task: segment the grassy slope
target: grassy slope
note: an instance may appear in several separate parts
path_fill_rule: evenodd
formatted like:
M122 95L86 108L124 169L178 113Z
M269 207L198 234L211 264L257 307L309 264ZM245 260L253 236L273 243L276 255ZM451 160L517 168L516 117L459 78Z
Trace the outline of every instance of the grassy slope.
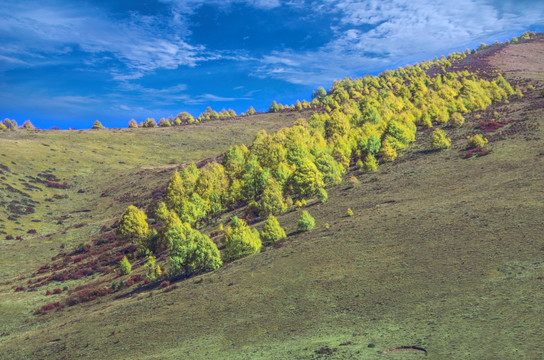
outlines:
M214 121L197 125L172 128L138 129L119 129L75 131L32 131L0 132L0 164L9 167L0 174L0 280L34 268L39 263L58 253L60 243L71 248L97 234L104 224L111 225L129 204L147 205L153 189L166 185L174 167L218 155L226 150L230 145L250 142L259 130L275 131L282 127L291 125L300 114L286 113L282 114L262 114L236 120ZM23 201L29 198L36 202L34 213L20 216L16 221L8 221L9 212L8 205L13 201ZM70 189L47 188L45 184L34 182L28 176L39 178L37 174L48 170L61 181L70 185ZM5 240L6 235L22 236L23 241ZM23 192L29 197L7 189L7 185ZM55 200L55 194L69 197ZM31 229L36 230L36 234L26 234ZM72 213L82 210L92 210L88 212Z
M424 347L432 359L453 358L543 358L544 349L539 331L543 314L542 303L544 264L542 260L544 197L543 97L539 95L544 83L543 70L524 71L525 66L517 60L518 71L505 73L506 78L522 81L529 77L538 90L529 91L526 96L507 105L495 105L480 115L490 121L498 111L498 118L518 120L490 136L492 153L484 157L463 159L466 136L476 133L474 116L469 116L464 128L448 131L454 142L447 152L426 153L430 132L421 133L417 143L396 163L382 166L376 174L355 174L362 182L355 188L340 185L330 190L330 202L307 207L319 224L313 232L291 236L285 246L234 262L213 273L178 283L179 288L169 293L157 290L114 301L105 300L69 308L43 316L28 317L29 309L23 306L27 293L3 293L3 310L10 301L20 301L22 323L0 338L0 351L10 358L140 358L150 359L179 358L249 358L291 359L324 358L407 359L424 357L423 353L406 351L382 354L383 350L405 345ZM542 41L505 47L486 60L493 66L526 53L525 63L530 63L544 47ZM290 233L294 231L299 212L291 212L278 218ZM320 355L315 351L329 347L333 353ZM345 217L348 206L356 213L353 217Z

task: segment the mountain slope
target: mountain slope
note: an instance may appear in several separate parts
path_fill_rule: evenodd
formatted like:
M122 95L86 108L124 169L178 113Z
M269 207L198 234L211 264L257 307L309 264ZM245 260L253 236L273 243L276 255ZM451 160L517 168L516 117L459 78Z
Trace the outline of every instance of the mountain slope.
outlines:
M523 88L525 96L467 116L465 127L448 132L453 141L449 151L428 153L431 131L423 131L417 142L397 162L381 166L376 174L351 173L361 181L355 188L345 183L330 189L328 204L310 204L307 208L316 219L317 227L313 232L293 234L284 246L228 264L217 271L178 283L172 291L157 289L112 301L106 299L38 317L25 317L28 308L19 303L22 321L0 337L0 351L9 358L188 358L285 359L418 358L428 354L430 358L543 358L544 350L539 331L542 315L544 263L542 259L544 224L544 170L542 70L531 68L544 45L540 40L497 48L471 65L490 70L496 69ZM486 156L465 159L466 136L481 132L477 121L490 121L497 118L511 121L500 130L487 133L492 151ZM7 300L28 296L3 287L2 316L18 311ZM299 212L291 212L278 217L289 233L294 233ZM354 217L345 216L347 208L354 210ZM403 345L415 348L394 351ZM515 68L505 67L509 63L517 63Z

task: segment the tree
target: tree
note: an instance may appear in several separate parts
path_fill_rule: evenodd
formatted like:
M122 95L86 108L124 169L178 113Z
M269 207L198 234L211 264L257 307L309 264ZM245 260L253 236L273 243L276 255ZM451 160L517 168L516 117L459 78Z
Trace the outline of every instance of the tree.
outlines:
M165 119L166 118L161 118L158 125L160 126L158 127L170 127L172 125L169 120Z
M119 225L117 229L117 234L122 238L127 241L135 242L142 238L146 237L148 233L149 227L146 221L147 217L145 212L130 204L126 210L121 219Z
M280 109L280 108L276 101L273 101L273 102L270 107L269 110L269 112L273 112L274 113L279 111Z
M388 139L385 139L382 143L382 145L379 154L381 161L386 162L391 162L395 160L397 156L397 152Z
M261 199L261 215L280 214L287 210L287 206L284 200L282 189L279 183L271 176L267 181L266 185L263 191Z
M31 120L26 120L21 127L23 129L30 130L34 130L35 128L31 122L29 121Z
M151 118L147 118L143 125L144 128L153 128L157 126L155 119Z
M291 177L290 185L295 196L301 198L308 198L316 194L319 188L324 187L323 175L312 161L307 158L303 158L300 164L298 164L296 169Z
M148 254L146 262L144 266L144 269L146 273L146 277L149 281L153 281L162 274L162 270L158 264L156 264L156 260L155 256L152 255L154 254Z
M172 175L169 182L166 190L165 199L165 203L168 208L174 210L179 216L181 213L182 201L186 195L186 190L180 175L178 171L175 171Z
M260 252L262 244L258 231L255 229L251 229L244 220L234 217L230 226L225 229L225 239L224 239L226 247L225 252L225 257L227 261L233 260Z
M103 129L103 126L99 120L96 120L93 125L92 128L93 129Z
M315 226L315 219L311 216L307 210L304 210L301 215L298 221L298 230L301 231L311 231Z
M132 268L130 263L126 256L124 256L122 260L120 262L120 269L121 275L127 275L131 273Z
M248 116L255 115L256 113L255 108L254 110L253 106L249 106L251 107L248 109L246 113Z
M437 128L433 133L432 135L431 142L431 149L434 150L440 150L449 148L451 144L451 139L448 138L446 132L441 129Z
M131 119L128 124L128 128L137 128L138 126L138 125L135 119Z
M302 106L301 102L298 99L295 105L295 110L297 111L301 111L303 107Z
M281 240L286 238L286 234L284 229L280 225L277 219L273 215L269 215L266 221L263 226L261 233L261 237L262 241L266 244L272 244L276 243Z
M207 271L212 271L218 269L222 264L219 251L215 243L209 237L204 235L197 230L192 228L189 224L182 224L172 227L168 233L168 250L169 262L172 268L172 272L175 274L182 272L187 276Z
M377 170L378 166L378 162L374 156L370 153L366 155L365 160L363 166L363 170L369 172L373 172Z

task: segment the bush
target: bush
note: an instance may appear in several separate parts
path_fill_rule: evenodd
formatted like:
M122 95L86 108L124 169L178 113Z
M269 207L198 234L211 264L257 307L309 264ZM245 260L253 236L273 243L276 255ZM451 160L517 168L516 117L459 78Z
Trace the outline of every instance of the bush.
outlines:
M354 176L351 176L348 180L349 185L353 188L354 187L355 187L359 184L359 180Z
M482 135L478 134L475 134L477 135L467 137L468 142L468 146L472 148L476 148L478 147L482 148L488 143L488 139L484 138Z
M131 273L132 268L130 263L126 256L124 256L122 260L120 262L120 269L121 275L127 275Z
M225 243L226 247L225 252L225 257L227 261L233 260L256 253L260 252L262 244L258 231L255 229L251 229L244 220L235 217L232 221L230 226L225 230Z
M324 203L328 201L328 195L327 191L323 188L320 188L318 191L317 196L318 200L322 203Z
M301 231L311 231L315 226L315 219L310 215L308 211L304 210L301 215L298 221L298 230Z
M441 129L437 129L433 132L431 142L431 149L434 150L440 150L449 148L451 145L451 139L448 138L446 132Z
M131 119L128 124L128 128L137 128L138 126L137 121L136 123L135 119Z
M463 116L460 113L456 112L452 114L449 120L449 122L450 126L455 127L457 128L462 126L464 124L465 120Z
M261 233L261 237L262 241L266 244L272 244L276 243L280 240L286 238L286 234L284 229L280 225L277 219L273 215L269 215L264 225Z
M349 218L350 217L354 215L354 214L351 208L348 208L346 214Z

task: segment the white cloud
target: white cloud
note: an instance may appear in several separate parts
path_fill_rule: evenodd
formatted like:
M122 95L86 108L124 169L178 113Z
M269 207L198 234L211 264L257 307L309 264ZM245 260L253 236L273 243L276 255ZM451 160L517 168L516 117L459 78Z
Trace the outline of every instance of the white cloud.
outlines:
M358 1L354 0L326 0L319 6L319 11L327 11L338 16L339 23L332 26L335 35L327 44L316 50L301 52L295 52L289 49L278 51L263 57L255 70L255 76L281 79L292 83L310 85L322 84L346 76L360 76L388 66L406 65L400 61L413 62L443 54L453 49L462 49L494 36L501 41L513 31L524 31L529 24L544 23L544 4L536 0L525 6L509 1L495 3L482 0L404 0L387 1L375 0Z
M194 66L197 62L207 60L204 47L189 44L181 37L185 34L173 31L173 27L163 26L164 19L147 16L135 15L121 20L112 18L98 9L66 5L61 7L39 2L33 4L3 3L3 15L0 22L0 34L5 38L9 39L0 51L0 56L12 59L11 63L41 64L41 54L47 54L49 59L53 56L80 50L100 58L111 56L120 63L111 69L112 75L119 80L135 79L157 69L174 69L180 66ZM86 63L91 64L94 60L86 58Z

